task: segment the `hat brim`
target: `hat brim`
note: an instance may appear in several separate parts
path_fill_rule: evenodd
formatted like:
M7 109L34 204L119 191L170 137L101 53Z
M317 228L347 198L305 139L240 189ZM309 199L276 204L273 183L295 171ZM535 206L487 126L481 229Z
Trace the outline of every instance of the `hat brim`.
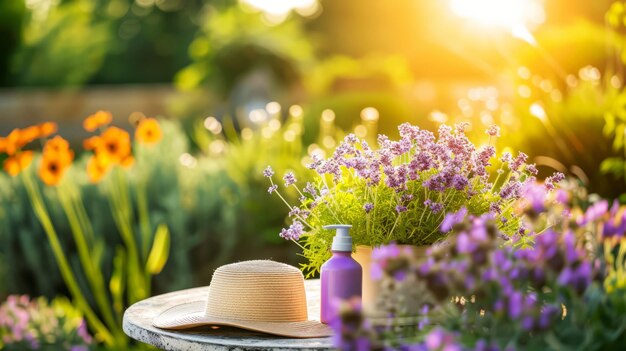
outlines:
M327 337L332 335L332 331L328 326L316 321L312 320L297 322L270 322L227 319L209 316L205 315L206 301L195 301L174 306L164 311L153 320L153 326L164 329L182 330L200 326L228 326L280 336L295 338L306 338Z

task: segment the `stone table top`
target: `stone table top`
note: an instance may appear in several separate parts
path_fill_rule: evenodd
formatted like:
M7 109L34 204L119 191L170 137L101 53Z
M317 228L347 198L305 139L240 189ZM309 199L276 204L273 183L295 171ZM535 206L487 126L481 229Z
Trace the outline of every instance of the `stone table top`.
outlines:
M208 287L201 287L155 296L141 301L134 304L127 309L123 318L123 330L129 337L165 350L177 351L182 350L198 351L211 350L283 350L296 349L301 351L308 350L325 350L332 349L331 338L294 339L281 337L229 327L220 327L216 329L209 327L202 327L185 330L164 330L152 326L152 320L163 311L175 305L186 302L204 300L208 295ZM307 296L308 312L309 318L319 320L320 280L306 280L305 284Z

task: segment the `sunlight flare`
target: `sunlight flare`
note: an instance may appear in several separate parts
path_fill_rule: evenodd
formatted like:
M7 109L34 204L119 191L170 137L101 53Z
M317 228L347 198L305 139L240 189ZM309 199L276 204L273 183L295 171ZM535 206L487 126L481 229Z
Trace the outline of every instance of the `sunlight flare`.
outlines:
M453 12L460 17L470 19L486 26L494 26L507 28L513 36L535 45L535 40L529 29L542 23L545 19L545 14L540 2L533 0L451 0L450 5Z

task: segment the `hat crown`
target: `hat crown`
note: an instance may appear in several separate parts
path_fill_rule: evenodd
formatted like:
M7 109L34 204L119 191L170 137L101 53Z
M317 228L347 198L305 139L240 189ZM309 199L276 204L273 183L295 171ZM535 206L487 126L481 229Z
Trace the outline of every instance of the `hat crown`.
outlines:
M209 296L207 304L206 315L211 317L242 320L272 322L298 322L307 320L307 306L303 275L297 268L278 262L266 260L255 260L229 264L219 268L214 272L210 287Z

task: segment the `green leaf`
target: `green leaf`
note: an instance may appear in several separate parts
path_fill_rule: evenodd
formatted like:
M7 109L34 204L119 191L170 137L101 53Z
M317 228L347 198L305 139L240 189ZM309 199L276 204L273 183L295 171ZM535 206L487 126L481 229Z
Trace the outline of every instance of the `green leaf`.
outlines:
M624 160L618 157L611 157L606 159L601 163L600 168L601 172L605 174L609 173L621 177L624 171Z
M604 117L605 121L605 126L604 124L603 132L605 136L611 136L613 133L615 129L616 121L615 122L616 118L615 115L611 112L606 112Z
M126 251L119 246L113 260L113 272L109 284L109 288L111 292L113 299L113 303L115 311L119 313L123 310L123 293L125 289L125 270L124 268L126 264Z
M95 264L96 269L100 269L102 261L105 251L105 244L103 240L99 239L95 242L93 250L93 260Z
M151 274L157 274L161 272L167 261L169 253L170 243L170 236L168 228L166 224L160 224L156 230L154 242L147 261L146 266L147 271Z
M624 145L624 132L626 128L625 124L618 124L615 130L615 137L613 145L614 150L620 150Z

